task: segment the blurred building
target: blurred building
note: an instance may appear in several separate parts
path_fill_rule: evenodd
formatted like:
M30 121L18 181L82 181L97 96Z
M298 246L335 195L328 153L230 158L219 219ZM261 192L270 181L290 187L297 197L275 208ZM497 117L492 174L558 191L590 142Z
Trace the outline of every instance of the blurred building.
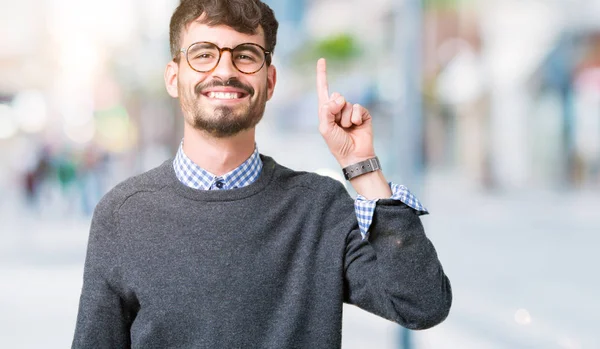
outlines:
M600 13L598 2L492 1L474 2L456 2L455 6L430 9L425 15L425 30L427 34L425 49L426 140L427 161L430 167L456 171L474 185L485 188L518 189L526 187L562 187L581 182L581 175L598 184L597 171L598 115L588 97L586 107L577 102L576 76L583 66L594 65L596 46L597 21L592 20ZM575 150L584 146L585 156Z
M536 174L545 173L550 174L555 183L567 183L580 187L597 187L600 183L600 78L598 73L600 66L600 24L591 18L600 13L600 6L590 2L578 7L578 11L572 13L569 25L561 34L530 81L530 86L535 99L537 123L540 127L536 135L536 142L538 146L533 149Z
M314 63L320 55L330 58L330 90L343 92L348 99L368 106L374 116L377 146L384 164L399 162L394 147L407 142L405 131L416 136L418 148L409 151L423 153L412 166L424 166L428 172L452 173L475 187L517 189L529 186L553 187L579 183L598 183L598 137L596 129L597 20L600 6L597 1L422 0L422 30L410 33L398 26L398 17L409 8L406 1L399 3L389 0L268 0L281 24L274 62L280 71L277 91L267 110L271 116L263 121L282 133L307 137L316 133ZM170 15L178 0L148 2L107 0L100 3L74 1L26 0L2 8L0 30L20 34L0 36L0 148L13 150L3 153L1 161L19 165L10 172L33 166L9 159L46 147L52 155L67 152L83 154L91 146L122 161L122 175L147 170L171 154L181 139L182 121L177 103L165 93L162 72L169 57L167 29ZM423 96L423 112L410 120L405 120L406 105L421 103L405 96L411 87ZM422 52L403 53L402 43L412 38L420 40ZM422 75L422 83L407 86L411 74ZM420 57L412 72L410 58Z

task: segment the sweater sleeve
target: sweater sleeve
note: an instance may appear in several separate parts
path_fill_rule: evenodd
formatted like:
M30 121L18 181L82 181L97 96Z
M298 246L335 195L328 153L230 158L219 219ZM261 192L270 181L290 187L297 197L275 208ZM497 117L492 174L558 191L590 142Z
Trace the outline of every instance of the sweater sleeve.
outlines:
M90 232L84 269L83 284L72 348L130 348L130 340L129 329L134 317L132 309L120 294L118 285L119 273L116 257L112 252L116 244L115 237L117 227L107 200L103 199L96 208L92 221Z
M417 211L400 201L385 199L377 202L368 238L364 239L355 223L346 238L344 269L345 275L345 301L411 329L426 329L441 323L448 315L452 301L452 293L449 280L444 272L433 245L426 236Z
M367 237L369 228L372 221L373 215L375 210L376 204L379 199L369 200L358 194L354 204L358 222L363 238ZM400 200L408 206L416 210L419 215L429 214L427 210L411 192L404 186L389 182L390 189L392 190L392 194L391 199Z

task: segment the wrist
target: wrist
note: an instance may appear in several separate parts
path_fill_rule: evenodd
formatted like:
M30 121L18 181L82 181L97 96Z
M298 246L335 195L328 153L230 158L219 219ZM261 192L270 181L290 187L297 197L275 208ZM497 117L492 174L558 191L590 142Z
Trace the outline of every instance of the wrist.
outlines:
M370 155L362 156L355 156L343 158L337 158L337 160L341 167L344 168L372 158L374 158L377 156L374 154Z
M391 189L381 170L381 165L376 155L365 159L358 159L354 158L350 164L345 166L342 170L346 179L348 180L358 194L369 200L388 198L390 198L392 194ZM343 162L339 161L341 165Z
M342 168L342 171L346 180L351 180L355 178L381 169L381 165L377 157L372 157L365 160L361 161L354 162L347 166Z
M381 170L377 170L354 178L349 181L357 193L368 200L383 199L390 198L392 195L392 191Z

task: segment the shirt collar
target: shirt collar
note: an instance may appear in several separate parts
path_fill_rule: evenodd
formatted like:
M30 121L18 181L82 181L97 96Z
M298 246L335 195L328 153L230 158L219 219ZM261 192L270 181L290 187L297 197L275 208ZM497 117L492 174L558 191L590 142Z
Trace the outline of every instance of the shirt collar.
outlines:
M173 164L176 175L180 182L189 187L202 190L219 190L241 188L249 185L255 182L258 178L262 170L263 164L256 146L251 156L242 164L233 170L221 176L216 176L202 168L189 159L183 150L183 142L182 140L175 158Z

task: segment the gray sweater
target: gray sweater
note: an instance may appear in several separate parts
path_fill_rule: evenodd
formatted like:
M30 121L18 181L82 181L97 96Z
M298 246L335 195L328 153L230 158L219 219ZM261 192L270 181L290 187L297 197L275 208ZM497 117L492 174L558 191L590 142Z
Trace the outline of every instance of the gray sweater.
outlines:
M427 329L443 321L449 312L452 296L449 282L415 211L398 200L380 200L377 205L368 240L363 240L358 227L352 199L341 184L329 178L310 173L293 171L278 164L270 157L261 156L265 166L259 179L247 187L224 191L198 191L185 186L176 178L171 159L155 169L127 180L110 191L96 207L91 227L73 348L194 348L339 348L341 344L342 304L346 301L411 329Z

